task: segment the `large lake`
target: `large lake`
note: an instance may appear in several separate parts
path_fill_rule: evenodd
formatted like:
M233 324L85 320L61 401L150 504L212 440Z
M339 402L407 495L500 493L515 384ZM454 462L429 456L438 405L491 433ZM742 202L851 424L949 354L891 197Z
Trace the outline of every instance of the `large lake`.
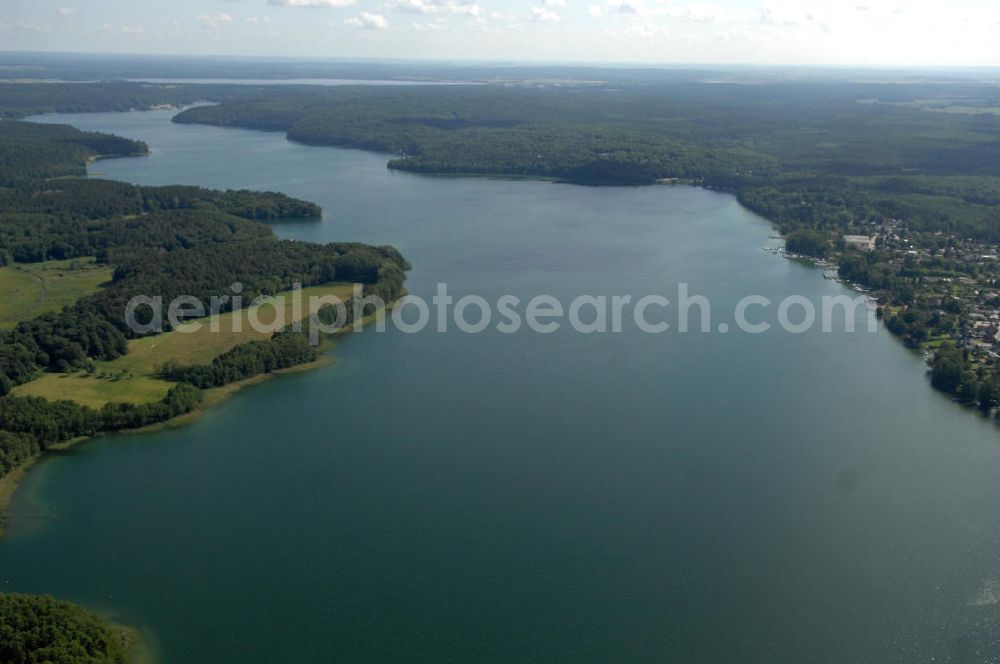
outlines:
M363 332L339 345L333 367L279 378L244 391L191 426L151 434L107 436L46 460L31 472L14 501L8 536L0 542L0 590L47 593L79 601L145 630L166 662L533 662L542 663L738 662L783 663L993 662L1000 649L1000 430L929 389L923 362L885 333L642 334L627 317L621 334L447 333ZM292 144L282 134L171 124L169 112L51 116L44 119L146 140L153 156L97 162L92 174L141 183L278 190L323 204L323 221L279 225L280 236L315 241L353 240L397 245L413 263L409 291L429 298L441 281L456 295L552 294L567 302L578 294L675 294L679 282L712 299L713 315L725 321L742 295L823 297L848 292L817 270L767 252L772 228L725 195L687 187L591 188L536 182L426 177L386 171L384 155Z

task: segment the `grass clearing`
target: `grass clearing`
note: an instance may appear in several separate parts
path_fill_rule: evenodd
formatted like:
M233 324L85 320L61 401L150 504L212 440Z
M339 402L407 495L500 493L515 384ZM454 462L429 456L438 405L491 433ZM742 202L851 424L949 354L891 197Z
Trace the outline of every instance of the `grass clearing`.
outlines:
M101 285L111 280L112 272L111 267L97 264L92 257L12 265L0 268L0 329L10 329L18 323L48 312L61 310L65 306L73 304L82 297L98 291Z
M154 376L129 374L111 377L100 374L100 367L95 375L80 371L72 374L44 373L38 378L11 391L14 396L37 396L52 400L70 400L97 409L110 402L150 403L161 400L174 383L158 379ZM99 365L107 365L113 363L99 363Z
M272 332L256 331L250 324L251 316L265 325L274 323L279 312L274 304L264 302L261 306L199 319L200 328L191 332L192 325L160 335L129 341L129 353L110 362L97 362L93 374L83 371L70 374L45 373L37 379L14 389L13 394L20 396L38 396L53 400L67 399L98 409L108 402L150 403L161 399L174 383L157 378L157 369L170 360L185 365L209 363L216 357L240 344L269 338ZM296 311L291 297L284 297L283 322L288 325L313 313L309 301L311 297L336 296L347 302L352 294L352 284L335 283L301 289L302 310Z

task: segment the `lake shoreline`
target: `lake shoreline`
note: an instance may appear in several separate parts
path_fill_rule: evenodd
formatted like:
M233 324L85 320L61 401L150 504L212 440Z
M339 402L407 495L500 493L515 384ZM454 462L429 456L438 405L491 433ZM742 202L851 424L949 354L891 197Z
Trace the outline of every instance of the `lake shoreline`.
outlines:
M83 443L102 437L122 434L153 433L167 429L186 426L196 422L214 407L225 402L244 389L267 381L279 376L315 370L336 364L336 360L330 353L336 345L332 340L323 343L320 357L310 362L255 376L223 386L205 390L202 402L192 411L164 421L133 429L126 429L119 431L99 432L89 436L82 436L51 446L15 468L0 478L0 541L5 535L8 516L6 512L26 475L48 456L48 452L60 452L69 450Z
M354 332L353 326L345 326L326 337L318 346L319 355L315 360L251 377L225 385L204 390L202 402L193 410L161 422L150 424L140 428L100 432L87 436L82 436L53 445L48 449L52 451L65 451L85 442L101 437L121 434L150 433L187 426L196 422L204 416L213 408L227 401L246 388L263 383L280 376L306 372L336 365L336 358L332 354L338 343L337 337ZM45 450L10 471L0 479L0 542L6 536L7 510L27 474L48 456ZM379 311L362 317L362 326L366 326L379 317ZM383 311L387 316L399 299L388 303Z

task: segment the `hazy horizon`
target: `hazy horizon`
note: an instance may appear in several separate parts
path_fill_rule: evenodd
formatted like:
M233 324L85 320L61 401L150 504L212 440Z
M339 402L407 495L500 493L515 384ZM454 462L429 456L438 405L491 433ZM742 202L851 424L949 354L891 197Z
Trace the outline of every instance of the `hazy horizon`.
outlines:
M34 2L15 0L0 9L0 33L5 51L228 57L267 57L662 66L742 65L907 68L1000 66L1000 6L978 0L959 0L944 8L937 4L871 0L852 3L725 0L714 2L674 2L667 0L185 0L126 3L115 0L38 0Z
M772 63L679 61L673 62L639 61L551 60L546 59L462 58L351 56L261 54L257 53L234 53L128 52L59 50L0 49L0 57L28 56L65 58L72 56L129 60L134 58L156 60L189 60L193 62L206 62L213 61L294 63L298 62L323 64L392 65L477 67L556 67L579 68L692 70L709 69L718 71L735 70L758 71L792 70L809 71L856 72L877 71L915 73L956 72L1000 72L1000 65L944 65L808 63L776 62Z

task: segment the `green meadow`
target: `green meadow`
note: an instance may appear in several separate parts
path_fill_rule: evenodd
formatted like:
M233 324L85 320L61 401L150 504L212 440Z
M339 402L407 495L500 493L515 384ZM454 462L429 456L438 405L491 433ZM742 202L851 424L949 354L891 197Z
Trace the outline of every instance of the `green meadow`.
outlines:
M198 329L192 323L168 333L129 341L129 353L112 361L94 363L94 370L71 373L45 373L35 380L15 388L13 394L19 396L38 396L53 400L69 400L98 409L108 402L148 403L160 400L175 383L158 378L159 368L167 362L175 362L184 365L203 364L241 344L270 337L271 332L255 330L250 323L253 319L266 326L273 324L279 312L273 303L264 303L258 306L196 320ZM302 306L300 311L295 311L290 293L284 293L283 314L286 325L311 315L310 298L333 295L348 302L352 291L351 284L335 283L302 289Z
M57 311L75 302L82 297L97 291L101 285L111 279L112 271L110 267L96 264L93 258L74 259L36 263L17 264L0 268L0 329L8 329L20 322L51 311Z

